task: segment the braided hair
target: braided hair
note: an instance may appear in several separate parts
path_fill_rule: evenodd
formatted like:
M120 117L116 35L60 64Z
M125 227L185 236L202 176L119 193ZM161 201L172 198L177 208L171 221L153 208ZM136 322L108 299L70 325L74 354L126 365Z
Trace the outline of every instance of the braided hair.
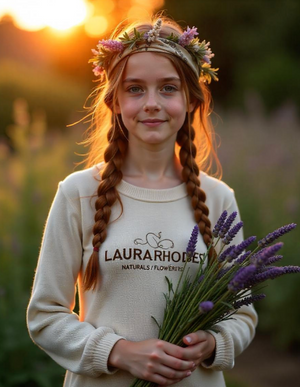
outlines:
M89 138L83 143L90 146L90 150L87 160L87 167L98 164L101 160L99 127L103 127L107 132L107 139L108 145L103 153L105 165L97 191L97 198L95 202L95 223L93 229L93 251L84 273L83 282L84 290L95 290L98 282L100 270L99 263L99 251L106 238L112 207L117 200L122 205L121 200L116 187L122 179L122 167L126 154L128 143L128 133L123 123L122 118L114 113L117 101L117 91L128 57L115 68L105 86L99 85L98 95L92 107L90 115L93 119L94 131L89 132ZM209 118L210 110L210 93L206 86L198 80L196 76L189 66L180 59L168 53L159 53L170 60L179 74L187 100L187 113L184 123L178 132L176 141L179 148L179 157L182 168L182 179L186 184L187 192L190 197L195 219L207 247L211 243L212 234L208 208L205 203L206 197L205 193L201 188L199 176L199 166L207 171L215 160L219 172L221 168L215 150L213 131ZM174 22L167 19L166 28L166 33L169 34L171 28L176 33L182 33L180 27ZM196 140L199 133L201 137L201 147L196 146ZM141 31L148 30L151 25L140 25ZM194 109L190 114L189 110L190 102L194 103ZM209 257L214 257L214 251L209 250ZM106 127L109 119L111 123L109 128ZM138 24L134 26L139 31ZM195 124L197 131L193 128Z

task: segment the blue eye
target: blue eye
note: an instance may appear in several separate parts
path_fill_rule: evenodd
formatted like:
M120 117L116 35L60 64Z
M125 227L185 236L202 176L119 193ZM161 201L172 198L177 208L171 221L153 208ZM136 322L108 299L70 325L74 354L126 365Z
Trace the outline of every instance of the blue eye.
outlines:
M139 93L143 91L141 87L137 86L133 86L129 88L128 87L128 91L131 93L135 93L133 94L138 93Z
M175 86L169 85L165 85L162 90L165 92L170 93L172 93L178 90L177 89Z

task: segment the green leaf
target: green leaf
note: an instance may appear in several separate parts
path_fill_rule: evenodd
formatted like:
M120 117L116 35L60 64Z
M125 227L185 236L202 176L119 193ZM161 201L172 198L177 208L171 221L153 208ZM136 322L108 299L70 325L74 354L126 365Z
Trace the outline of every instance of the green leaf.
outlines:
M158 327L160 330L161 328L161 326L158 322L154 316L151 316L151 317L154 321Z
M167 280L169 294L170 294L172 290L173 293L173 285L170 279L166 276L165 275L166 282Z

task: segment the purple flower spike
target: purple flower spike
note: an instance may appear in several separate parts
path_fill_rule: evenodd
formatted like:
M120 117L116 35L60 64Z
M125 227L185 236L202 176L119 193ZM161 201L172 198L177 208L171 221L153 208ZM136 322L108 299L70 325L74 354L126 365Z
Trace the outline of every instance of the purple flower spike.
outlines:
M282 241L271 246L265 248L261 250L251 258L251 262L257 266L265 265L268 259L275 255L280 249L283 245Z
M229 267L223 268L219 271L217 278L218 279L222 278L229 270L231 270L232 267L230 265Z
M186 251L188 257L192 257L194 254L196 250L196 246L198 237L199 230L197 225L195 225L191 234Z
M232 279L228 285L228 289L231 291L237 292L238 291L245 288L245 286L249 280L254 274L256 271L256 266L251 264L251 265L244 267L240 268L237 272L233 279Z
M281 255L276 255L274 256L273 256L267 259L264 263L265 266L267 266L271 265L276 262L282 259L284 257Z
M235 247L230 253L228 258L227 259L228 261L232 261L232 260L237 258L250 244L254 242L256 238L255 236L252 236L248 238Z
M242 264L248 257L251 253L251 251L248 251L246 252L238 258L234 260L234 264L237 265Z
M195 36L199 35L196 27L191 28L187 27L186 32L185 30L181 36L180 35L179 41L179 45L183 46L184 47L190 44L191 42L195 37Z
M280 276L287 274L299 273L300 271L300 267L298 266L286 266L282 267L270 267L263 271L263 272L256 274L250 279L249 279L247 283L247 287L250 287L257 284L265 281L269 279L274 279Z
M298 266L294 266L290 265L292 266L286 266L282 267L283 271L283 274L288 274L299 273L300 271L300 267Z
M266 246L270 244L277 239L287 233L294 229L297 225L294 223L292 223L281 227L273 232L268 234L267 236L258 242L258 245L262 247Z
M229 230L231 226L237 215L237 212L233 212L233 213L229 215L227 219L221 228L219 233L219 237L224 238L226 234Z
M121 52L124 50L124 46L123 46L122 42L114 40L108 39L110 40L100 40L99 42L99 46L101 46L106 49L113 52Z
M199 309L200 313L206 313L213 309L214 305L215 304L211 301L204 301L199 304Z
M222 252L218 258L219 261L222 262L229 257L231 252L233 251L231 250L234 250L236 246L234 245L232 245Z
M214 228L212 233L214 237L218 237L219 233L219 232L225 221L227 216L227 212L225 209L221 215L216 224Z
M229 230L225 237L222 240L222 242L226 245L230 243L243 226L243 222L239 222L230 230Z
M254 295L247 297L246 297L240 300L233 303L233 308L237 310L238 309L242 306L247 306L251 304L260 300L264 299L267 296L264 294L256 294L258 295Z

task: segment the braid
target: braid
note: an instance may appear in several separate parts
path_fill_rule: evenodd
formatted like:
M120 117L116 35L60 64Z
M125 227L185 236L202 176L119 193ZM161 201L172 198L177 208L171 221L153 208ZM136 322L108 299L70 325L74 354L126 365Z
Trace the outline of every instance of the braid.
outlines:
M118 193L115 187L122 179L123 175L121 169L124 158L127 148L127 142L122 125L118 118L114 118L114 123L107 134L108 144L104 154L104 158L106 165L102 175L101 181L98 187L97 194L98 197L95 203L96 212L95 217L95 223L93 229L93 250L84 274L83 284L85 290L95 290L100 269L99 264L99 250L107 235L107 227L111 213L111 208L117 200L122 204Z
M183 168L182 171L182 176L183 180L186 184L188 194L191 198L191 203L194 210L194 214L199 230L203 237L204 242L208 248L212 240L211 223L208 217L209 215L209 210L205 203L206 198L206 194L200 187L199 172L199 168L195 160L197 152L194 142L195 136L195 130L189 123L189 117L187 116L184 123L177 135L177 143L181 146L179 154L180 162ZM213 258L215 253L213 249L210 249L209 254L209 258Z

